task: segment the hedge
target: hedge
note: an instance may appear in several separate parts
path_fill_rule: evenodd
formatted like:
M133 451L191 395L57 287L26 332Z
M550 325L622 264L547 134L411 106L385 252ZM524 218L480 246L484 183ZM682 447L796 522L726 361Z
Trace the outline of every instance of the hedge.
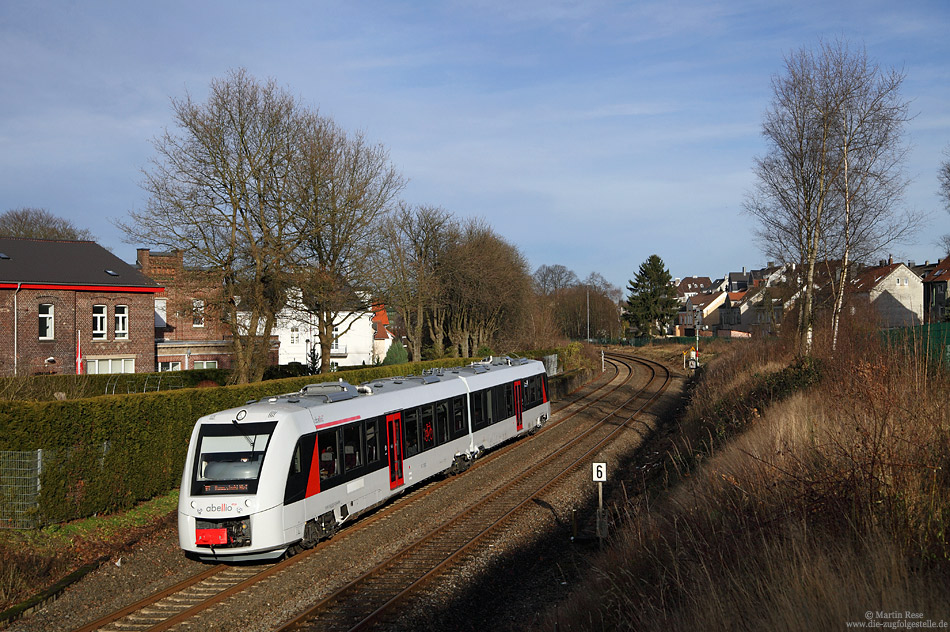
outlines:
M38 522L44 525L127 508L136 503L170 491L179 485L188 443L195 421L203 415L273 395L298 391L309 383L338 380L340 373L300 377L244 385L113 395L66 401L16 402L0 401L0 450L24 451L42 449L43 454ZM344 378L353 384L401 375L418 374L427 369L465 365L469 360L443 359L402 365L382 366L347 372Z
M194 369L192 370L154 373L79 375L68 374L4 377L0 378L0 400L14 401L33 400L56 400L56 393L61 393L67 399L74 399L112 394L124 394L189 388L212 383L226 385L231 373L228 369Z

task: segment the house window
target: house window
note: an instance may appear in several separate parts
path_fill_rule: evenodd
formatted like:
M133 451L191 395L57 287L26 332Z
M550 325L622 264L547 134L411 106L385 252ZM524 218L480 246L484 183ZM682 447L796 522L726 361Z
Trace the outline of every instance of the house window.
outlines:
M117 305L114 309L115 330L114 335L116 339L129 339L129 308L125 305Z
M155 328L162 329L166 327L167 323L167 299L155 299Z
M196 361L192 363L194 369L217 369L217 361Z
M181 371L181 361L171 361L169 362L159 362L158 369L159 372L177 371Z
M54 305L50 304L40 304L38 308L39 327L38 328L38 338L41 340L54 340Z
M135 372L133 358L101 358L97 359L86 359L86 374L104 374L131 373Z
M290 344L299 344L300 340L300 335L298 326L292 326L290 329Z
M197 328L200 327L204 327L204 317L205 301L202 299L193 299L193 327Z
M331 350L339 350L338 327L333 327L333 338L331 344Z
M93 305L93 311L92 336L93 340L102 340L107 338L107 305Z

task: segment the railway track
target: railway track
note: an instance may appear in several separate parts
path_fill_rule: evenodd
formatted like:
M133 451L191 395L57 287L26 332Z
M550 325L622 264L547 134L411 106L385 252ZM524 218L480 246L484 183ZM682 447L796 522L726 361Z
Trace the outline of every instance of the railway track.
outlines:
M560 456L563 450L544 458L549 465L536 468L534 474L527 473L500 489L490 492L474 507L428 533L399 554L323 601L307 616L298 617L286 629L357 629L390 610L402 599L448 566L468 549L475 546L517 509L558 478L558 474L540 473L556 466L550 464L569 457ZM214 566L178 584L78 629L82 632L97 630L120 632L127 630L168 630L193 619L216 605L320 552L328 543L275 564L252 566ZM581 412L601 403L631 380L633 373L630 359L611 356L611 368L605 376L580 389L554 412L558 416L540 432L548 432ZM331 541L337 545L351 533L382 520L433 493L453 479L445 479L424 485L357 523L357 529L344 530ZM350 595L370 591L378 595L373 602L380 605L357 617L329 615L328 603L345 603L341 596L347 589ZM485 458L477 460L472 469L486 466L523 442L516 442L495 451ZM328 621L333 617L341 623L340 627L314 627L314 621ZM582 434L590 437L595 428L610 425L621 429L621 423L609 424L606 418ZM582 462L586 453L580 451L566 471ZM389 584L389 595L378 587ZM407 578L397 582L389 581L396 576ZM587 447L588 453L597 447Z
M592 456L633 421L665 390L671 378L668 370L660 364L635 359L653 373L646 386L571 440L471 507L355 580L331 594L310 609L280 628L281 632L364 630L392 616L401 603L435 577L486 541L495 529L561 479L591 461ZM611 361L623 363L631 360L613 355Z

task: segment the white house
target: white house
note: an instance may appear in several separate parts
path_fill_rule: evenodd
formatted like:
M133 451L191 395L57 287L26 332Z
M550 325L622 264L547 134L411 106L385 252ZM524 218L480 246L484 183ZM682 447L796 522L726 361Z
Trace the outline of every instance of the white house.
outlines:
M365 365L369 366L382 361L393 336L385 329L386 322L376 322L380 311L385 315L385 309L380 304L374 311L354 312L346 315L338 326L334 328L335 335L331 347L330 367ZM284 365L295 362L307 365L311 349L315 349L315 354L320 355L320 343L316 317L304 311L289 307L281 311L272 334L279 338L279 364ZM379 335L378 328L383 328L382 342L377 340Z
M864 300L874 307L879 316L884 327L899 327L919 325L923 322L923 306L924 298L922 279L906 265L889 260L886 264L862 270L854 281L856 297Z

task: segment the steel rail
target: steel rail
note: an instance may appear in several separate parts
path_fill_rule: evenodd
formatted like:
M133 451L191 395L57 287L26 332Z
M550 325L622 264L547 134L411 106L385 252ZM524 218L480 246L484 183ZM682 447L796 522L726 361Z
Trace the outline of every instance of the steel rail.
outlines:
M74 632L90 632L107 628L111 632L119 632L126 629L138 631L161 632L190 619L213 606L259 582L312 555L327 545L327 541L267 567L260 571L235 583L227 582L224 588L213 588L213 595L194 600L191 605L177 604L166 609L176 611L166 616L154 611L163 607L159 604L177 595L179 600L189 600L181 595L186 591L218 576L234 566L222 564L204 570L184 580L74 630ZM592 400L591 396L603 390L621 376L618 368L614 365L615 373L599 385L595 379L572 392L577 398L552 411L552 416L570 408L579 402L583 402L579 407L554 423L547 424L537 432L536 436L557 426L603 399L626 383L630 376L626 376L622 382ZM404 495L395 503L375 511L352 524L362 528L383 519L431 493L452 480L447 478L420 484L418 488ZM484 467L518 444L509 444L492 451L486 456L476 461L469 470ZM336 542L356 531L347 528L336 537ZM582 393L592 383L596 385L587 394ZM155 621L150 625L142 620Z
M95 621L74 630L74 632L92 632L123 618L137 611L152 605L164 598L193 586L208 578L213 576L225 569L227 565L219 565L207 569L172 586L166 588L154 594Z
M663 393L671 379L668 369L657 363L619 356L611 359L619 362L634 361L647 367L653 374L645 386L597 423L575 436L572 440L472 506L441 526L434 529L381 564L322 600L312 607L280 628L281 631L311 629L322 622L314 619L320 614L326 615L329 605L342 601L347 594L355 595L358 601L369 589L365 587L377 576L392 570L403 560L415 553L444 533L450 533L450 529L478 511L488 511L491 502L540 471L556 457L565 453L623 409L642 397L657 378L657 366L667 374L661 387L621 424L619 424L606 435L565 466L561 466L556 474L546 476L543 483L525 496L524 491L520 495L521 501L500 515L493 518L473 536L467 534L461 545L449 544L449 554L440 553L441 561L405 585L369 614L361 617L355 624L346 624L345 629L335 625L334 629L358 630L370 625L408 596L417 591L425 582L439 574L468 550L476 545L517 511L549 487L575 469L593 452L599 450Z

